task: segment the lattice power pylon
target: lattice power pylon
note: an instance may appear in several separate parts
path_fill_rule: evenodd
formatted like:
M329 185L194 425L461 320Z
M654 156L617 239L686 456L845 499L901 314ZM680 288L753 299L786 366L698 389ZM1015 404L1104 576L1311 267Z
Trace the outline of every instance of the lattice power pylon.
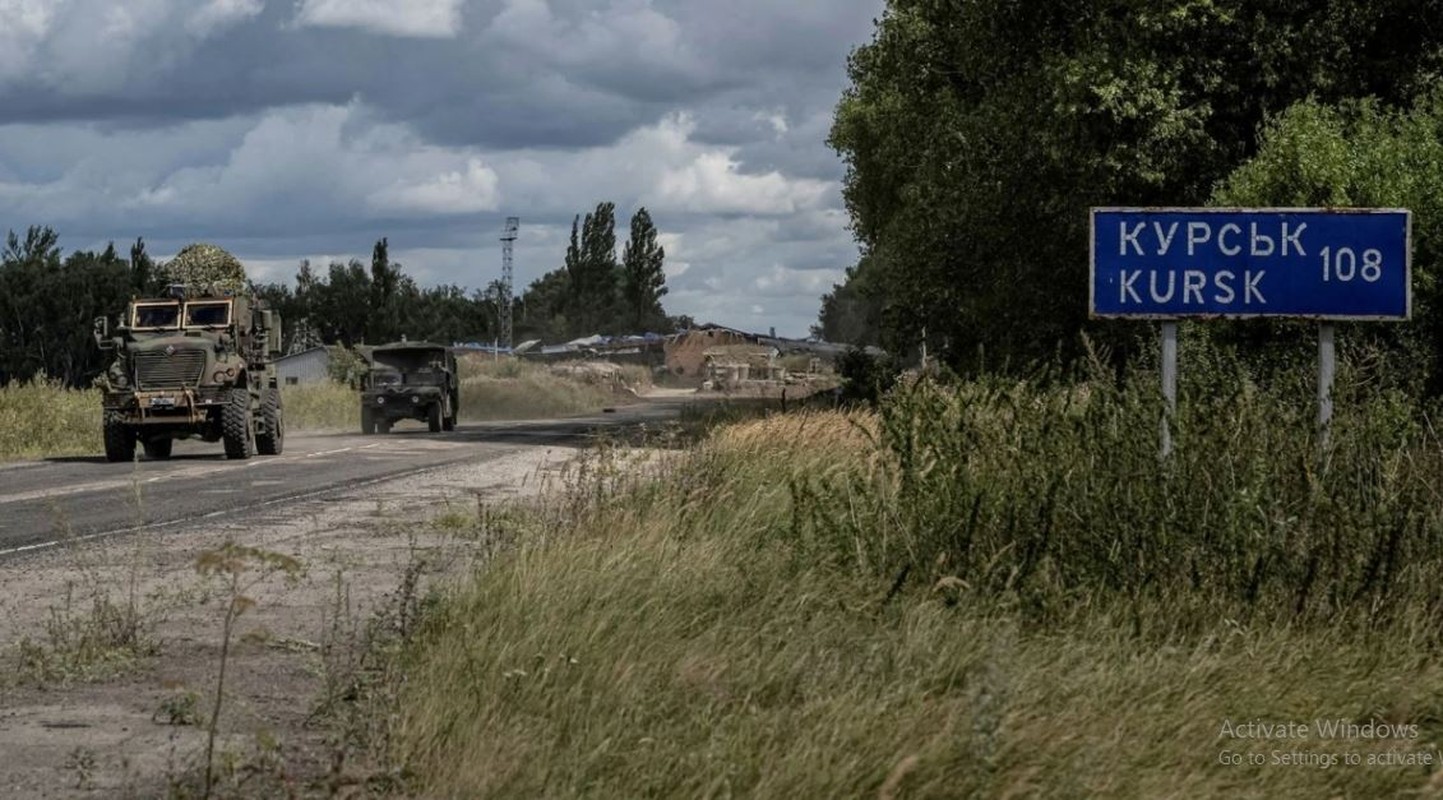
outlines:
M513 345L513 247L518 236L519 224L519 217L507 217L501 241L503 245L503 257L500 305L501 319L501 346L510 349Z

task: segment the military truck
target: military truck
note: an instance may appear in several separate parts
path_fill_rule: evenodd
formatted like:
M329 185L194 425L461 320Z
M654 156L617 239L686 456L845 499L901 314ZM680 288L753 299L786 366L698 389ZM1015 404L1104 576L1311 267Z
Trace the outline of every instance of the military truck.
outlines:
M281 319L260 301L223 286L171 285L164 295L130 301L114 330L105 316L94 321L97 346L116 353L115 361L101 378L105 456L109 462L133 461L138 442L150 459L169 459L175 439L198 438L207 442L222 442L227 459L247 459L254 454L275 455L282 453L284 436L283 409L272 360L280 354Z
M365 354L369 369L361 382L360 421L362 434L389 433L395 421L406 419L426 421L431 432L454 430L459 409L458 371L454 354L445 346L431 343L402 341L372 348Z

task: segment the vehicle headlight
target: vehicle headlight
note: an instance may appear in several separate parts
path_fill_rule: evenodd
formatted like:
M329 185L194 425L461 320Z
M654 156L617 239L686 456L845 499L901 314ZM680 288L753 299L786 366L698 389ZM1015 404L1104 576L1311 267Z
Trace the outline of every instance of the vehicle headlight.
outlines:
M213 382L217 383L221 383L226 377L226 372L218 370L212 375Z
M377 405L384 405L387 399L383 396L377 396L376 401Z
M420 397L414 394L411 398L411 402L414 404L419 404L420 400Z

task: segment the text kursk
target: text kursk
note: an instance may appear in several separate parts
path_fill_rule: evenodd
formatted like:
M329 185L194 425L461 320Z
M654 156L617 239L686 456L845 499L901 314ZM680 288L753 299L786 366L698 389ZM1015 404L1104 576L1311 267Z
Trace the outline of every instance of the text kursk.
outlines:
M1256 258L1266 258L1276 254L1284 256L1307 256L1300 239L1307 228L1307 223L1294 224L1282 222L1279 230L1253 222L1245 228L1237 223L1227 223L1215 228L1212 222L1198 221L1162 223L1154 221L1131 224L1120 222L1120 256L1163 256L1185 252L1190 257L1213 248L1224 256L1234 257L1245 253Z

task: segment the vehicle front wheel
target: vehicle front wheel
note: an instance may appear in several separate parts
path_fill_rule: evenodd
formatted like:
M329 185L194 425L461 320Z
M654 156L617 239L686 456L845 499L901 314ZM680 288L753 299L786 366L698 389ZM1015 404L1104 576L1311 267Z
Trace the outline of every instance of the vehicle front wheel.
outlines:
M134 461L137 438L135 431L125 423L123 414L116 411L105 411L103 417L103 434L106 460L112 463Z
M372 435L376 433L377 424L372 411L369 407L362 406L360 414L361 424L361 431L363 435Z
M226 458L234 460L243 460L252 457L255 449L254 420L250 407L250 395L248 390L244 388L231 389L227 403L222 410L222 436Z
M429 406L428 413L428 427L431 433L442 432L442 405L439 401Z

